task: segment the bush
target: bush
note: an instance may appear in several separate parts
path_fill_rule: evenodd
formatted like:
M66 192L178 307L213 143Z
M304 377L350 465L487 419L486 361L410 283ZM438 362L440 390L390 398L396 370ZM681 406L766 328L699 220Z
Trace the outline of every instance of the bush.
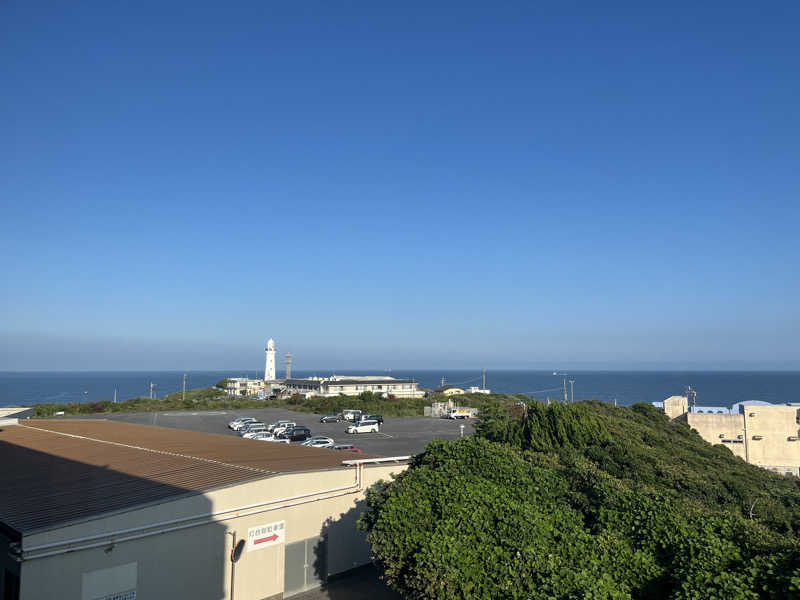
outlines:
M797 598L800 579L800 482L755 467L706 443L683 423L670 423L664 415L648 406L618 407L593 402L564 405L529 404L521 417L510 416L508 408L492 403L486 407L476 437L452 442L433 441L393 482L382 482L367 493L368 510L359 520L390 585L407 598L531 598L618 598L661 600L707 598ZM757 499L757 517L750 510Z

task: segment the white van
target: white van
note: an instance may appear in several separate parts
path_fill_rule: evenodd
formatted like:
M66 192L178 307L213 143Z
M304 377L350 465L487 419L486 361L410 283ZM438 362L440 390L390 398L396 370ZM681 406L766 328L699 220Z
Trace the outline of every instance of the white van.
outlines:
M361 420L362 412L361 410L354 410L348 409L342 411L342 415L345 420L353 422L357 422Z
M372 432L377 433L379 432L379 423L375 420L365 420L351 425L346 428L346 433L353 434L364 433L368 433Z

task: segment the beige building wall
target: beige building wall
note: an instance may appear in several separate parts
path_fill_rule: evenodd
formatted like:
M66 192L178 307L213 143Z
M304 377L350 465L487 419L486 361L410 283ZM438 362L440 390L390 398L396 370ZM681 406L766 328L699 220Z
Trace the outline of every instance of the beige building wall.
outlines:
M800 443L797 439L800 435L798 421L800 417L800 406L773 406L751 405L743 407L745 411L743 417L746 426L748 443L749 462L760 466L771 467L800 467Z
M697 431L708 442L714 444L720 443L731 449L734 454L752 464L782 472L800 473L800 411L800 406L784 405L745 405L741 414L689 413L685 415L688 424Z
M746 447L743 415L737 414L695 413L687 413L686 417L688 425L696 430L702 438L712 444L722 444L729 448L736 455L746 461Z
M283 523L284 542L245 552L234 568L235 600L281 597L284 590L284 560L286 544L323 536L327 538L327 558L324 565L325 576L369 563L369 548L362 533L354 525L364 508L365 490L380 479L387 479L407 468L404 464L364 466L359 482L357 467L278 475L213 491L30 535L23 537L23 550L30 553L21 565L21 600L37 600L41 598L100 598L107 594L127 591L123 589L103 589L103 585L123 585L136 572L136 598L229 598L232 574L230 554L235 539L246 539L250 528L275 523ZM68 548L75 548L71 552L39 557L45 553ZM43 544L51 547L30 550Z
M671 419L674 419L684 414L688 413L688 398L685 396L671 396L663 402L664 413Z

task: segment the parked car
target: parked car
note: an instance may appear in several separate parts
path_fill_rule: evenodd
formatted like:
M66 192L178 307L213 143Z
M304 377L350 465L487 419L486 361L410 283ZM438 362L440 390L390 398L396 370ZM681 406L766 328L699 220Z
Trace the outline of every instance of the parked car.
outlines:
M330 423L334 422L337 423L341 422L342 416L338 414L331 414L327 415L321 416L320 423Z
M252 417L239 417L229 423L228 426L231 430L237 431L242 428L245 424L258 421L257 419Z
M300 444L304 446L317 447L333 447L334 443L334 439L324 436L312 436Z
M293 424L295 423L290 420L279 420L273 423L272 423L268 426L268 430L273 431L277 428L283 426L290 424L295 425Z
M289 444L290 440L274 436L273 437L267 438L261 438L260 442L261 441L284 443Z
M311 432L309 428L302 426L297 426L286 430L279 436L290 441L304 441L311 437Z
M287 422L289 423L284 423L276 427L272 430L275 435L279 437L284 432L291 429L297 425L293 422Z
M384 422L382 415L375 414L373 415L362 415L361 420L373 420L377 421L379 425L382 425Z
M350 409L342 410L342 415L343 419L349 421L353 422L357 422L361 420L362 412L361 410Z
M256 432L250 433L244 435L243 437L248 439L261 440L270 440L275 437L273 433L268 431L260 431Z
M259 427L254 430L250 430L242 435L243 438L248 439L254 439L264 437L274 437L273 433Z
M362 450L353 445L349 444L341 444L337 445L334 445L332 449L336 450L349 452L360 453L363 451Z
M379 432L379 423L375 420L363 420L365 421L360 421L347 427L346 432L352 434L362 433Z
M238 430L239 435L243 436L249 433L253 433L261 431L266 431L267 429L266 425L262 422L250 422Z

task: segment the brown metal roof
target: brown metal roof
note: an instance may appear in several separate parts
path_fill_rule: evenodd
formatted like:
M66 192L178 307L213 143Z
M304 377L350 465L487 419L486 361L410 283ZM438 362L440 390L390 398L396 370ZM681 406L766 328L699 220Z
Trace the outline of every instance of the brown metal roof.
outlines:
M101 420L37 420L0 428L0 522L20 533L182 495L265 477L277 473L342 467L342 461L351 457L337 451L242 439L236 437Z

